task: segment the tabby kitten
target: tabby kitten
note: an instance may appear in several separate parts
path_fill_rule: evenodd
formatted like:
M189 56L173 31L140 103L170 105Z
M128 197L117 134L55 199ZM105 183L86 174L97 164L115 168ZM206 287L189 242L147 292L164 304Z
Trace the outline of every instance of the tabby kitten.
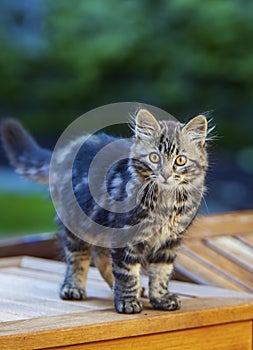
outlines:
M52 174L56 184L58 207L67 208L63 213L74 226L73 233L62 224L62 231L67 267L65 278L60 293L61 299L81 300L86 298L85 284L92 254L101 274L114 292L114 302L116 311L120 313L138 313L143 309L139 298L142 289L139 276L141 264L147 269L149 280L149 300L155 309L166 310L177 310L181 303L178 296L169 293L168 286L177 252L184 234L196 215L204 192L204 181L208 164L206 148L207 122L205 116L199 115L185 125L173 120L159 122L147 109L139 109L135 115L134 137L130 140L121 140L128 154L127 158L116 163L109 170L106 179L106 187L111 199L121 201L130 196L135 201L135 206L126 212L109 211L98 204L91 195L88 179L88 170L95 155L105 146L118 139L102 134L92 136L84 144L81 138L72 143L65 149L58 151L56 158L61 164L65 162L67 167L72 148L80 149L74 162L71 181L76 199L86 215L98 224L108 228L115 228L129 232L129 239L122 245L112 245L110 249L94 245L85 240L86 235L93 234L85 221L77 220L71 206L71 200L66 189L69 178L60 173ZM32 137L16 121L6 120L1 127L2 141L11 162L18 172L37 181L47 182L49 177L50 152L39 147ZM83 231L82 239L74 233ZM104 191L100 191L102 200ZM102 184L96 184L98 188Z

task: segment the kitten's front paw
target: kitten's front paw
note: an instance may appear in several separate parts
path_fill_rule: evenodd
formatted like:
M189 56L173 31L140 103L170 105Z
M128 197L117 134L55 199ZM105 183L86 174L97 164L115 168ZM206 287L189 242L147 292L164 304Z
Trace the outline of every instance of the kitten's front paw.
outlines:
M61 288L60 293L60 297L65 300L85 300L86 298L86 294L85 289L69 284L64 284Z
M142 304L138 299L134 298L132 300L116 299L115 300L115 308L118 313L123 313L127 314L140 313L142 310Z
M158 310L167 310L171 311L175 310L180 309L181 305L181 301L179 297L177 295L166 293L163 297L159 298L150 298L150 301L153 307Z

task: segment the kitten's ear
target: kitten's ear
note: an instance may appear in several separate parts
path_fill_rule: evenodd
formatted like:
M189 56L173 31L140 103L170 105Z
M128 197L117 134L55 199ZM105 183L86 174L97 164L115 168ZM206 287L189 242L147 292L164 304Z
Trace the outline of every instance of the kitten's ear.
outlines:
M135 120L135 134L137 139L146 139L151 137L157 134L160 130L160 126L158 122L155 118L148 110L144 109L140 109L137 114Z
M190 136L192 140L198 144L203 147L205 143L207 134L207 128L208 126L206 117L203 115L198 115L192 119L184 126L183 130L185 130Z

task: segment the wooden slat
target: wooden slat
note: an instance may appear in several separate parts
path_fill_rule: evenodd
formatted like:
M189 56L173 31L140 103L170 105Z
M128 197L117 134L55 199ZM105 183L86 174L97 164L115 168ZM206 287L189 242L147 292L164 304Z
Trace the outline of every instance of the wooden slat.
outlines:
M191 254L188 250L184 250L182 255L181 253L178 258L176 262L176 269L180 271L180 273L186 276L190 279L196 283L207 285L216 286L225 288L229 289L233 289L245 292L249 291L247 287L240 285L230 278L224 274L219 274L213 269L211 263L210 265L205 263Z
M240 323L225 324L218 326L190 329L185 331L183 337L180 331L169 333L165 332L163 333L146 336L130 337L117 340L102 341L93 343L53 348L56 350L81 350L85 349L92 350L102 350L106 349L111 350L127 350L131 349L146 350L165 350L169 349L178 350L186 349L203 350L221 350L219 349L228 350L234 349L247 350L251 350L251 340L252 326L250 322L238 322Z
M253 233L251 234L241 234L235 235L235 237L245 243L246 245L251 247L252 249L253 247Z
M16 312L12 313L8 311L9 312L5 311L1 311L0 309L0 320L5 320L5 322L16 321L24 319L24 315L23 317L20 313L18 316ZM1 343L1 334L0 336L0 345ZM1 326L1 322L3 321L0 321L0 328Z
M183 242L176 265L176 276L184 280L192 281L197 283L210 285L242 291L253 292L253 282L252 278L253 268L253 211L242 212L212 215L198 218L188 231Z
M231 260L214 249L210 248L205 241L193 241L188 243L186 247L184 247L184 251L186 251L202 264L208 267L208 269L216 274L224 276L230 280L236 283L238 288L242 287L249 292L253 292L253 286L252 273L234 261ZM213 283L215 284L215 280Z
M0 268L11 266L20 266L21 263L23 258L21 256L19 257L20 256L17 256L8 258L0 259Z
M187 233L187 239L202 239L215 236L226 235L235 235L239 233L249 233L253 234L253 210L245 211L219 214L203 216L197 217L193 224L189 229Z
M60 260L64 257L63 252L60 242L59 238L56 234L48 233L38 234L17 237L9 239L0 239L0 258L5 257L10 257L16 255L23 255L54 259Z
M195 297L212 298L242 298L253 299L253 293L249 293L241 292L234 290L230 290L222 288L201 285L200 287L198 284L190 283L185 282L171 281L169 285L170 292L177 294L181 296L185 296L195 298ZM147 289L148 280L146 279L144 285Z
M253 272L253 249L240 241L233 237L227 237L222 236L218 237L215 237L207 240L207 244L225 256L226 256L233 261L249 270L249 271Z
M35 270L43 271L47 272L62 273L65 271L65 265L60 263L56 261L45 259L38 258L26 256L22 258L21 265L22 268L27 268Z

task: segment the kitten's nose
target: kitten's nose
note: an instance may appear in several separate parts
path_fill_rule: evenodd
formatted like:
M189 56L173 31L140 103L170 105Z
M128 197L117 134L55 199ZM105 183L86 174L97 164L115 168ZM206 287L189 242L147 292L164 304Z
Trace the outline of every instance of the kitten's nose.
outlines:
M168 173L163 173L162 175L165 181L167 181L170 176L170 174Z

